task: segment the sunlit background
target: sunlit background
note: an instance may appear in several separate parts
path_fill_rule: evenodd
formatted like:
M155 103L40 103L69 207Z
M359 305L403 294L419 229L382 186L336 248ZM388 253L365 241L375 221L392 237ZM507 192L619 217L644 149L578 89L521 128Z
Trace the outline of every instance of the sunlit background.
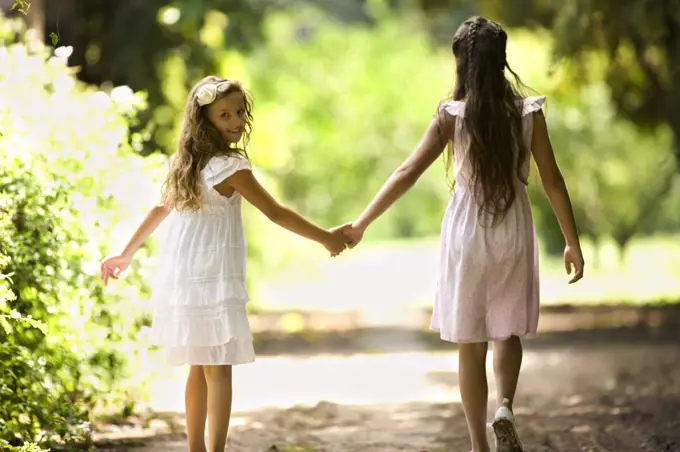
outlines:
M573 408L582 400L570 398L579 383L590 381L594 393L619 389L617 364L607 365L607 376L593 372L566 377L560 369L602 364L596 345L582 355L564 346L593 339L624 343L668 336L679 323L680 277L680 6L671 2L600 2L424 0L176 0L0 0L0 339L0 439L16 445L33 437L76 443L113 438L182 431L184 368L167 368L147 337L150 315L148 277L153 271L163 227L144 245L124 279L104 288L97 279L100 259L120 251L150 207L157 202L168 158L173 152L189 87L209 73L242 81L253 96L255 125L249 152L257 177L276 198L325 228L355 219L393 170L416 147L439 102L449 97L455 80L450 39L461 21L478 12L502 23L509 32L508 61L533 94L548 95L546 113L553 146L570 191L584 243L586 278L569 286L562 261L563 237L533 168L529 190L541 246L541 333L525 356L526 385L520 391L533 401L518 409L527 416L540 409L539 394ZM258 362L235 369L234 422L230 440L234 450L263 450L275 443L304 445L315 450L408 450L467 446L457 390L455 347L427 332L437 269L438 232L450 192L443 162L438 160L404 198L370 228L360 246L332 260L323 248L279 228L246 202L243 207L249 251L249 306ZM674 347L608 351L604 355L638 360L637 371L677 356L677 331ZM442 434L431 433L415 417L458 426ZM404 421L415 431L400 440L386 425ZM394 413L378 422L356 405ZM169 435L174 440L157 450L183 450L182 437ZM545 374L565 379L562 388L546 385ZM266 419L287 408L278 427ZM420 402L431 408L404 408Z

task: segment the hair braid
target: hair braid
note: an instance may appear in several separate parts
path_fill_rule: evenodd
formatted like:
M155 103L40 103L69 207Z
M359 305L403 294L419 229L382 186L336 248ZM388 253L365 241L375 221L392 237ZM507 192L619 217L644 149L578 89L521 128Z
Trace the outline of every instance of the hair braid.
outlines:
M466 84L469 90L473 80L474 74L473 59L473 54L475 45L475 41L479 20L478 18L475 18L469 26L467 37L467 64L468 68L467 75L467 82Z
M507 54L506 50L507 40L507 35L503 29L499 24L495 24L495 37L497 41L498 45L499 53L499 62L500 70L503 72L507 63Z
M499 24L481 17L472 17L464 22L455 33L452 45L452 49L456 62L456 83L452 99L464 102L465 114L462 120L462 131L466 133L467 142L465 151L471 177L466 181L474 190L474 196L480 207L479 213L482 223L496 224L502 220L514 203L519 183L526 184L525 168L530 154L522 135L522 105L520 101L524 96L522 83L509 66L506 53L507 34ZM448 170L454 157L452 149L446 160ZM516 79L514 84L505 77L505 69Z

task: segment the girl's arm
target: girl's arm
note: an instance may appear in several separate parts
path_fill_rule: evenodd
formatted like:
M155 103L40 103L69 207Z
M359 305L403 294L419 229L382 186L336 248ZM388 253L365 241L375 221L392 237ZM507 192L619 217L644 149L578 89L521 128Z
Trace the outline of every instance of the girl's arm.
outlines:
M580 246L573 210L565 181L556 161L550 140L545 119L541 110L534 114L534 121L531 150L540 175L542 184L557 218L567 244L571 246Z
M171 210L160 204L151 209L135 232L120 255L106 258L101 265L101 279L107 284L109 278L115 279L129 266L134 254L144 242L155 230L169 214Z
M121 254L131 258L138 249L167 217L172 210L160 204L153 207L144 219L133 235Z
M431 122L422 140L413 152L394 172L386 182L373 200L360 216L353 224L353 228L361 234L374 221L379 217L413 186L421 176L441 154L447 143L452 138L455 125L455 118L441 110Z
M232 189L238 191L242 196L259 210L273 222L282 227L296 234L322 244L333 255L339 254L345 247L347 239L339 229L328 231L314 224L289 208L282 205L275 200L258 181L250 170L244 169L236 172L214 187L219 193L226 196L231 195Z
M573 266L574 274L569 282L573 283L583 278L584 262L572 206L565 181L556 161L550 140L545 119L541 110L533 114L534 122L532 136L532 146L531 150L539 172L544 189L556 216L566 242L564 255L566 272L571 275Z

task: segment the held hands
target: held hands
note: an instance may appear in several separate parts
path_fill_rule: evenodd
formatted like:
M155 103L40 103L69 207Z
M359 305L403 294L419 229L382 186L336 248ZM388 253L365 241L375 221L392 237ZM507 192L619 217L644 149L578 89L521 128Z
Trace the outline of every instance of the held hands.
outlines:
M360 228L355 225L357 223L348 223L340 227L344 235L349 239L348 246L351 249L355 247L362 239L366 228Z
M122 272L128 268L131 262L131 258L124 255L117 256L111 256L102 261L101 267L100 278L104 283L106 286L110 277L112 279L117 279Z
M328 230L328 235L326 240L322 243L326 249L330 252L332 257L338 256L346 248L349 239L344 235L342 231L342 227L335 227Z
M565 268L568 275L571 275L573 269L574 273L569 282L570 285L578 281L583 277L584 267L584 260L580 246L574 246L566 245L564 252L564 256Z
M347 248L353 248L360 242L363 236L364 230L353 226L353 223L348 223L343 225L335 227L329 230L330 235L328 239L324 244L325 248L330 252L333 257L338 255Z
M337 226L329 230L330 235L328 239L324 244L325 248L330 252L333 257L339 255L346 247L353 248L360 242L363 236L364 230L353 226L353 223L348 223L343 225Z

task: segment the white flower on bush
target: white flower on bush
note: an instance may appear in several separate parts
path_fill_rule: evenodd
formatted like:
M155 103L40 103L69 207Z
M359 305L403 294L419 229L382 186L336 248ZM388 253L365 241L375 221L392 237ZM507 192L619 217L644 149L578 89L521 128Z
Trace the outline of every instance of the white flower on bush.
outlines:
M68 75L61 75L54 78L52 84L54 88L57 92L68 92L74 87L76 83L72 76Z
M73 46L62 46L55 49L54 54L48 61L51 66L61 66L59 65L68 66L68 58L72 55L73 51Z
M92 95L93 105L100 109L105 110L109 108L111 104L111 100L106 92L98 91Z
M124 85L118 86L112 89L111 93L111 97L114 102L121 104L131 104L133 100L134 94L133 90L129 86Z
M57 48L56 48L54 52L54 55L59 58L63 58L67 59L72 55L73 51L73 47L71 46L61 46Z

